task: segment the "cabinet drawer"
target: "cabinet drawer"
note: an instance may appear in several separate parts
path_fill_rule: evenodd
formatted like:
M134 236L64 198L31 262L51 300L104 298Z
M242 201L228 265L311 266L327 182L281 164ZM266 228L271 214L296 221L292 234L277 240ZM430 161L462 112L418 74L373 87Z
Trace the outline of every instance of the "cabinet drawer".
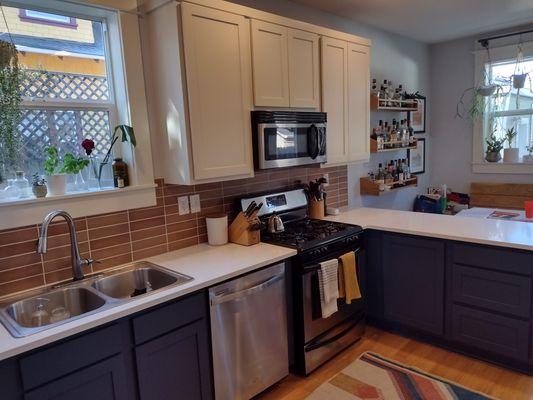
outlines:
M452 248L453 252L452 259L453 263L465 264L467 265L492 269L504 272L509 272L527 275L532 275L533 263L533 255L514 250L511 251L492 247L460 244L454 244Z
M112 355L120 353L121 349L121 331L119 325L113 325L37 352L20 360L20 367L24 390L27 390L51 381L79 369L99 361Z
M489 313L454 305L452 313L452 339L463 344L513 359L527 361L529 353L529 345L530 323Z
M531 302L531 278L522 276L514 275L491 271L454 264L452 275L452 287L453 300L475 306L486 308L490 310L506 313L519 317L530 318Z
M206 297L204 292L183 299L156 309L133 319L133 327L135 344L141 343L176 329L191 322L205 317L206 313Z

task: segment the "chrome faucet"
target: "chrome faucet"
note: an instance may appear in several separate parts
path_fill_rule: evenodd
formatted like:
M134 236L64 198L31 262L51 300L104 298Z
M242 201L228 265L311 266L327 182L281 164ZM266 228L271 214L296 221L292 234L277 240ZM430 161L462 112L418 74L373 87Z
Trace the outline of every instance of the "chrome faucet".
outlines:
M59 216L64 218L69 228L71 247L71 259L73 279L75 281L84 279L83 266L92 264L94 260L88 259L82 259L80 255L76 232L75 224L71 215L66 212L58 209L57 211L53 211L46 215L44 219L39 237L37 249L37 253L44 254L47 252L47 244L48 228L50 224L55 218Z

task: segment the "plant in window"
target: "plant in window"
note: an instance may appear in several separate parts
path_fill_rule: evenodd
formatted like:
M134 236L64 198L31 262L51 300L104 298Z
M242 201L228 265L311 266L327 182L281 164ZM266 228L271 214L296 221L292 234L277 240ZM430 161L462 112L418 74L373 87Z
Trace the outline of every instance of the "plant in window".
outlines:
M92 152L95 146L93 141L89 139L85 139L82 143L82 147L85 149L87 156L89 156L91 160L92 169L95 176L98 181L98 186L102 188L102 179L104 168L109 165L110 160L114 146L120 137L122 142L129 142L135 148L137 143L134 131L134 129L130 126L123 124L122 125L118 125L114 128L112 141L103 159L99 160L95 157L92 156Z
M499 162L501 159L501 150L503 149L506 138L498 138L496 135L496 128L493 128L493 130L486 140L486 154L485 159L489 162Z
M18 64L18 53L14 44L6 41L0 40L0 168L0 183L3 179L3 173L16 170L18 159L17 155L20 149L18 130L18 126L21 118L20 104L22 100L20 92L21 75L21 71Z
M516 137L518 133L514 126L506 130L505 136L508 146L508 147L504 149L504 162L519 163L519 148L513 146Z
M527 152L528 150L528 154L523 156L523 162L533 162L533 142L530 142L526 147Z
M36 172L32 177L32 190L36 198L42 198L46 197L47 193L47 191L46 180L38 174Z
M60 160L59 156L59 152L57 147L51 146L45 150L47 157L44 163L44 170L48 176L47 183L48 190L51 196L58 195L64 195L66 192L66 174L59 171Z

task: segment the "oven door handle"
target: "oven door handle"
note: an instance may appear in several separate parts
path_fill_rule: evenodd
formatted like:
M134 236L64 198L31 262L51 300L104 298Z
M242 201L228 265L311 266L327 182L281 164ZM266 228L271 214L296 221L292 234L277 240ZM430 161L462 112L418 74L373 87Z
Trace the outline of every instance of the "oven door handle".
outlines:
M355 327L360 324L364 316L362 316L359 318L347 328L332 337L326 339L322 341L320 340L311 343L305 347L305 352L309 352L332 343L338 340L346 335L352 331Z
M316 263L318 264L311 264L303 267L304 274L305 273L312 272L317 270L321 267L320 263ZM354 250L356 258L361 251L361 249L359 248L355 250Z

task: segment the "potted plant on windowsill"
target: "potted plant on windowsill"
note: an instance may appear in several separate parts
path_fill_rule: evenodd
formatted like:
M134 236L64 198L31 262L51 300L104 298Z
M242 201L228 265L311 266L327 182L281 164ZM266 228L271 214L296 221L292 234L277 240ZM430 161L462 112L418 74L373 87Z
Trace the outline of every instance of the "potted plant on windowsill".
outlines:
M48 191L51 196L63 195L66 194L66 188L67 178L66 174L59 171L59 166L60 162L58 149L52 145L45 150L47 154L47 158L44 163L44 170L47 175L47 183Z
M486 140L486 146L487 144L486 151L485 160L492 163L501 161L501 150L503 149L504 143L506 139L499 139L496 137L494 131Z
M32 191L36 198L42 198L46 197L48 191L47 188L46 184L46 180L37 173L33 175L32 184Z
M533 163L533 142L530 143L530 144L526 146L526 150L528 151L528 154L523 156L523 162L526 163Z
M506 140L509 147L504 149L504 154L503 161L507 163L519 163L519 148L515 147L512 147L516 137L518 133L515 128L516 127L512 127L506 130Z

